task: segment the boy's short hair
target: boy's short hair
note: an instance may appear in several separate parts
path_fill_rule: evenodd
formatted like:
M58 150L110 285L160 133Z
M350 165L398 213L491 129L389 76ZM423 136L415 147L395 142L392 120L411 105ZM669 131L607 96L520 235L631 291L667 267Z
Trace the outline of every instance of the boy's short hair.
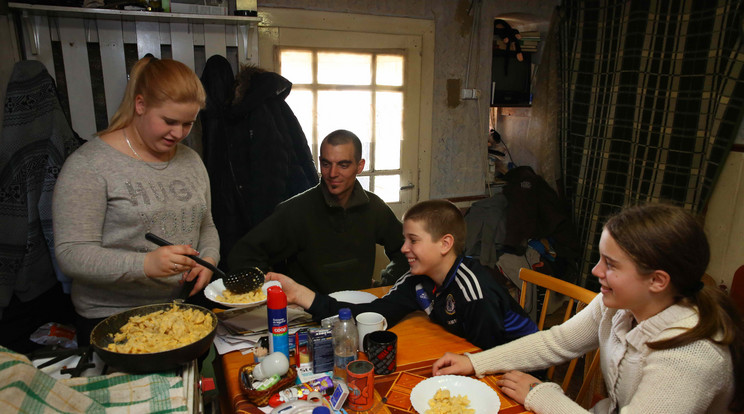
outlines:
M451 234L454 240L453 245L453 249L457 255L463 253L465 243L466 231L466 226L464 218L458 207L448 200L433 200L423 201L414 205L403 214L403 221L410 220L421 222L425 230L431 235L433 240L438 240L446 234Z

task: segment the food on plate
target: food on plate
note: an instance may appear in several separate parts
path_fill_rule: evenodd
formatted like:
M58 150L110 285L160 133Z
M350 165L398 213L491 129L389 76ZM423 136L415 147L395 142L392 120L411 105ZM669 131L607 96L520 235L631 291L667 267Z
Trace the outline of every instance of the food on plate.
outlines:
M468 408L470 403L468 397L459 395L451 396L449 390L440 388L428 403L430 407L424 414L474 414L476 410Z
M214 322L211 315L192 308L181 308L176 303L170 309L157 311L144 315L132 316L113 337L114 342L106 346L107 350L120 353L135 354L158 352L170 350L194 343L209 334L213 330Z
M250 303L258 301L265 300L267 295L259 288L248 293L238 294L233 292L228 289L223 290L221 295L217 295L217 300L228 303Z

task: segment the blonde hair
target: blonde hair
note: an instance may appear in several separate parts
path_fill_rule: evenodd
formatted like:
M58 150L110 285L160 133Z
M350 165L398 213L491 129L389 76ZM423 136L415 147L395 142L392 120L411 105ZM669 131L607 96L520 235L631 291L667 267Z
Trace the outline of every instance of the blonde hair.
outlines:
M131 71L123 99L106 129L97 133L100 135L121 129L129 125L135 117L135 100L138 95L142 95L146 104L151 107L161 106L167 102L186 103L198 103L201 109L205 107L206 94L201 82L193 70L181 62L169 59L159 59L152 57L145 57L136 62Z

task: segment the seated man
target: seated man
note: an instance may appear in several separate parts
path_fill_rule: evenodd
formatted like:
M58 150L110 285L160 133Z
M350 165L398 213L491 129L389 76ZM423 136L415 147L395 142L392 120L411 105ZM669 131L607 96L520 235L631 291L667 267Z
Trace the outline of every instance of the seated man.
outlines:
M266 280L276 280L280 282L289 302L300 305L318 320L338 313L339 309L347 307L355 314L370 311L381 313L392 327L409 313L418 310L424 310L432 320L454 334L464 338L484 350L538 331L536 325L509 294L477 260L461 255L464 245L466 226L460 210L451 202L444 200L431 200L418 203L405 212L403 227L405 242L401 250L407 258L411 271L399 279L386 295L367 304L354 304L339 302L327 295L317 293L281 274L269 273Z
M273 214L255 227L235 244L226 262L230 271L256 266L266 272L271 268L285 272L294 280L322 293L344 290L357 290L371 287L375 260L375 244L381 244L391 262L382 274L382 284L392 284L408 269L406 261L400 250L403 240L401 224L392 211L378 196L363 189L356 177L363 170L365 161L362 157L362 145L358 137L350 131L337 130L325 137L320 147L321 184L279 204Z

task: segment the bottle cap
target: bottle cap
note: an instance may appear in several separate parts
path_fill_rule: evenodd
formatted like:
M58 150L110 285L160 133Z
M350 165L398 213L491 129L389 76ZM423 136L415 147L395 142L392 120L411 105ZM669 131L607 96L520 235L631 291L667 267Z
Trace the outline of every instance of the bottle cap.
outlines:
M351 319L351 310L348 308L341 308L339 311L339 319L343 320L347 320Z
M207 392L215 389L215 386L214 379L210 377L202 377L200 383L200 388L202 392Z
M313 409L312 414L330 414L330 412L329 408L322 406L318 406Z
M277 309L282 308L287 306L287 300L286 296L283 291L279 286L272 286L267 289L267 306L273 309Z

